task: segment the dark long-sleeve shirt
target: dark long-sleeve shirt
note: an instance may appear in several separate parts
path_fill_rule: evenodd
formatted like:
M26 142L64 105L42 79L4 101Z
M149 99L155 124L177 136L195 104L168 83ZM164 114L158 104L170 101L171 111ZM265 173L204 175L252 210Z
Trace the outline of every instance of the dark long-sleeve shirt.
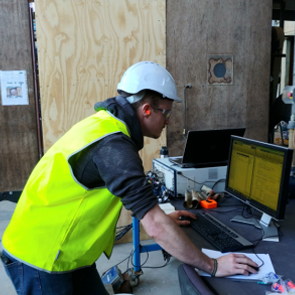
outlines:
M102 187L107 187L110 192L116 196L120 197L125 208L132 211L132 215L141 220L147 212L157 204L157 199L153 192L151 184L147 182L143 168L142 161L138 154L139 150L143 148L143 136L140 123L134 110L124 97L118 96L115 98L111 98L101 103L95 105L95 110L106 109L120 120L125 122L128 127L131 138L122 133L112 134L93 144L88 147L75 156L74 160L70 160L74 174L78 181L89 188Z

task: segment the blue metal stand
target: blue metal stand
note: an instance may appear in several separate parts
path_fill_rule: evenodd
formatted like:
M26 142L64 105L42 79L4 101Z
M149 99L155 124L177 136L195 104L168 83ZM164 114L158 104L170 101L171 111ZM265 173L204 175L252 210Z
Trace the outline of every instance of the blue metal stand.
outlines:
M140 244L140 229L139 220L137 220L134 216L133 218L133 247L134 253L133 255L134 273L140 272L141 271L140 254L142 253L155 251L162 250L161 246L157 245L159 244L155 244L145 245L143 248Z

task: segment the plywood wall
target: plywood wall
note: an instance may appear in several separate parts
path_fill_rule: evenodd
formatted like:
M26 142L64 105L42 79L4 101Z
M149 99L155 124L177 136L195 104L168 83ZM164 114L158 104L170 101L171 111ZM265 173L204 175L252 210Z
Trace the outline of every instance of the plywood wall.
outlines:
M269 89L270 73L271 29L272 0L263 0L259 1L253 0L186 0L182 1L171 0L167 2L167 68L175 78L177 82L179 96L184 99L184 86L191 82L192 88L186 90L187 114L187 124L188 130L199 130L240 127L246 127L246 137L264 141L268 140ZM233 79L231 85L208 85L208 55L233 55ZM175 104L173 115L171 118L167 136L169 153L175 156L181 155L183 151L184 141L182 136L184 123L183 114L183 104Z
M33 74L30 37L29 9L27 0L3 0L0 5L0 17L1 21L0 30L0 71L26 70L27 74L28 91L29 105L3 106L0 99L0 192L22 190L32 170L38 161L39 157L37 131L37 124L33 84Z
M116 87L126 69L134 63L145 60L150 60L166 67L166 0L154 0L150 1L142 0L89 0L85 1L59 0L36 0L36 21L39 63L41 101L44 145L45 151L78 121L94 113L93 107L95 103L117 95ZM145 148L140 152L146 172L152 168L152 159L159 156L160 147L166 144L166 132L157 140L145 139ZM119 225L125 225L131 223L130 213L123 209ZM129 237L124 241L131 241L130 233Z
M116 94L116 86L125 70L132 64L141 60L152 60L166 67L175 78L179 96L184 99L184 85L191 84L193 88L186 90L187 118L187 130L198 130L242 127L246 127L246 137L267 141L268 119L272 0L198 0L168 1L120 0L83 1L36 0L36 12L38 47L40 63L40 79L44 142L46 150L75 123L93 113L94 104ZM208 84L208 55L226 55L232 57L232 82L227 85ZM183 103L175 104L168 129L167 140L170 155L182 155L184 140L182 135L184 122ZM151 168L153 158L157 156L161 145L165 143L165 134L159 141L146 140L145 150L141 153L146 171Z
M82 1L36 0L36 18L40 76L40 86L44 145L45 151L72 126L82 119L94 113L93 107L95 103L116 95L116 87L125 70L134 63L144 60L152 60L166 67L165 0L148 1L144 0L130 0L126 1L108 0L98 1L94 0ZM152 158L159 154L160 146L166 142L165 134L158 140L145 140L145 150L141 153L146 170L150 170L152 163Z

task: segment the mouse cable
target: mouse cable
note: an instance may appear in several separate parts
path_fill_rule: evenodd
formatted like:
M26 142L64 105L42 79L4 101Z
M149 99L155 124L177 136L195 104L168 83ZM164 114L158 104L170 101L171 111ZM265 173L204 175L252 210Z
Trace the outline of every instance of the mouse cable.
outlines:
M264 262L258 255L255 251L256 250L254 250L261 241L263 241L263 237L265 233L265 230L264 232L263 227L261 227L261 237L257 240L252 243L258 242L253 246L255 247L251 249L252 251L256 256L262 263L260 266L259 264L259 268L263 266L264 264ZM283 234L279 228L278 229L278 235L279 237L283 235ZM268 238L277 237L276 235L272 236L268 236ZM255 218L258 223L259 223L259 220L256 218Z
M259 268L263 266L264 264L264 262L258 255L255 251L256 246L262 241L263 233L261 237L256 244L255 243L254 248L251 249L252 251L255 255L262 263L262 264L258 266Z

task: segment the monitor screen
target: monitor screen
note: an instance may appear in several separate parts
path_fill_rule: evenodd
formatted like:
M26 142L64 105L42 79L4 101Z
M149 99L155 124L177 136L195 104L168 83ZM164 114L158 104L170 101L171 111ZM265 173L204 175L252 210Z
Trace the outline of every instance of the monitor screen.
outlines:
M265 214L276 220L280 220L284 218L286 204L288 199L290 171L292 160L293 150L285 147L234 136L232 136L231 141L227 174L225 186L225 191L236 198Z

